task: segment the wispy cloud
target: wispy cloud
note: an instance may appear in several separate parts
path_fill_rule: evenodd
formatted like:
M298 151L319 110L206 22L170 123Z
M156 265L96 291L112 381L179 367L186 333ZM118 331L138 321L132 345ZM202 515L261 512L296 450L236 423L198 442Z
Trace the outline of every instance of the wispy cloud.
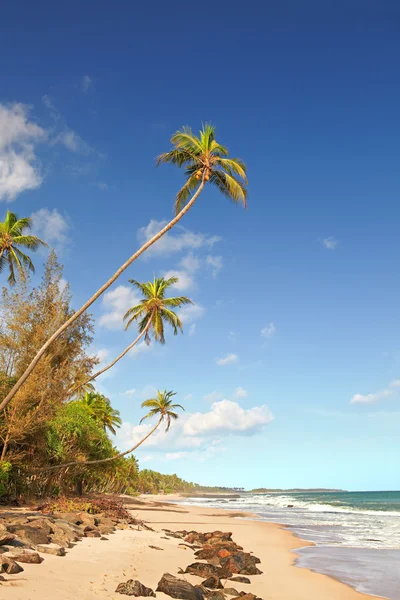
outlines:
M373 393L370 393L365 395L357 393L351 398L350 403L353 404L372 404L384 399L392 396L400 391L400 380L393 380L388 386L388 387Z
M237 398L244 398L248 396L248 394L247 390L241 387L237 387L234 392L234 397Z
M197 320L204 316L205 310L203 306L196 304L191 305L186 305L181 308L179 312L180 320L181 318L182 323L187 324Z
M91 147L74 131L68 128L66 128L57 134L52 140L52 144L60 144L70 151L76 153L80 154L87 155L92 151Z
M166 256L186 250L191 250L204 247L211 248L222 239L219 236L193 232L177 225L172 232L168 232L146 251L145 257L149 258L152 256ZM137 235L140 243L144 243L150 239L163 227L167 224L167 221L150 220L149 224L139 229Z
M265 338L271 338L276 332L276 328L274 323L272 322L271 322L261 329L261 336Z
M205 395L203 399L210 404L221 400L224 396L221 392L215 391L214 391L210 393L206 395Z
M82 77L81 84L81 89L83 93L83 94L87 94L87 93L92 85L93 81L91 77L89 75L85 75Z
M212 273L214 278L216 278L223 267L223 258L222 256L218 256L208 255L206 258L206 263L210 266L212 267Z
M64 250L70 241L69 234L70 224L68 218L64 216L56 209L51 209L43 208L31 214L32 224L32 233L39 237L51 247L55 247L59 252Z
M99 321L100 325L108 329L121 330L124 328L123 317L129 308L139 303L140 297L132 287L121 285L105 294L102 301L102 305L105 312L101 317Z
M36 153L37 145L47 139L47 132L29 118L29 107L23 104L16 103L8 106L0 103L0 200L11 202L22 192L38 188L41 184L43 179Z
M329 250L335 250L338 244L338 241L334 236L330 236L322 239L322 243L325 248Z
M168 279L174 277L178 278L178 282L174 284L173 288L177 290L182 292L193 289L195 287L195 283L193 278L187 271L183 270L175 270L173 269L168 271L164 274L164 278Z
M231 353L223 357L222 357L216 360L217 365L222 366L224 366L232 364L237 364L239 360L238 356L235 354Z

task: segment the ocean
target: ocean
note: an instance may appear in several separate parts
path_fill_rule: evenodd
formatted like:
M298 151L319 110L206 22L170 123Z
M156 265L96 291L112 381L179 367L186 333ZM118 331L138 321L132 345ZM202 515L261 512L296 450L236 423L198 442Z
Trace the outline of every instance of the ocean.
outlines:
M189 498L183 503L237 510L250 511L259 515L262 520L280 523L303 539L314 542L316 546L304 547L295 552L300 555L296 562L296 566L305 567L334 577L352 586L361 592L394 600L400 600L400 491L383 492L280 492L254 494L244 493L238 498L223 498L213 499Z

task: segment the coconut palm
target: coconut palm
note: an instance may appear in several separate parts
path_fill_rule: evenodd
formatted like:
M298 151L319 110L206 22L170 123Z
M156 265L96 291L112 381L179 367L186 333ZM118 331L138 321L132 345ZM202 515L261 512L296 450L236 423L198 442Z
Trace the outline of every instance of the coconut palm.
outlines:
M171 325L174 336L183 331L182 322L172 308L178 308L186 304L192 304L191 300L183 296L167 298L165 296L168 289L180 280L176 277L172 277L168 279L163 278L154 278L153 282L145 282L141 283L131 278L129 282L142 293L143 297L139 304L129 309L126 313L123 318L126 322L126 330L136 321L138 324L139 335L111 363L98 371L83 383L73 388L71 393L76 392L77 387L81 388L111 368L122 358L143 338L146 343L149 344L152 336L157 343L165 344L164 329L165 325Z
M246 169L244 163L239 159L229 159L227 149L215 140L215 127L206 124L201 130L199 136L195 136L189 128L185 127L174 134L171 139L173 149L157 158L157 164L166 163L171 163L185 168L186 182L176 197L175 208L177 212L174 218L170 221L148 240L118 268L116 272L61 326L54 332L38 351L26 369L1 403L0 410L5 408L32 372L50 345L104 293L134 261L171 229L175 224L179 222L195 203L207 183L215 185L221 192L235 203L247 206L247 188ZM189 200L190 192L194 194ZM196 181L197 188L193 187Z
M25 235L23 231L30 230L32 223L31 218L18 218L16 214L7 210L5 221L0 222L0 273L8 265L9 274L8 281L10 285L15 285L17 274L24 280L28 271L35 272L31 258L19 248L35 251L41 246L47 246L47 244L38 237L31 235Z
M119 411L112 408L110 400L103 395L96 392L86 392L80 400L81 403L86 406L89 412L97 422L101 424L105 431L108 430L115 435L116 434L116 430L122 423Z
M150 411L141 419L140 424L143 420L157 416L158 419L154 427L137 443L126 451L104 459L85 461L77 461L49 467L46 470L50 471L75 466L82 466L99 464L112 462L131 453L141 445L153 434L163 421L166 421L166 432L170 429L172 420L176 420L180 417L176 411L178 409L184 410L183 406L172 403L172 397L176 395L174 391L162 391L158 391L156 397L146 400L141 404L142 408L150 408Z

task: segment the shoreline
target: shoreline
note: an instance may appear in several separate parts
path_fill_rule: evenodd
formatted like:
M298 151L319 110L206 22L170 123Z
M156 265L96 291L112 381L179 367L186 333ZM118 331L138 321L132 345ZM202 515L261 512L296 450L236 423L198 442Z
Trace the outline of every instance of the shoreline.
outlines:
M186 505L173 502L183 499L177 495L122 497L126 507L134 517L144 520L154 531L122 529L109 536L107 542L94 538L86 538L70 549L65 557L45 556L45 561L40 565L25 564L23 574L7 576L7 582L0 585L2 600L53 600L54 596L59 600L93 600L97 598L122 600L123 596L115 592L117 585L130 579L136 579L154 590L165 571L199 585L203 579L190 574L180 575L178 570L196 561L192 550L180 544L181 540L166 537L163 529L205 532L217 530L230 531L234 540L243 547L246 552L252 552L261 559L261 575L250 576L251 585L228 581L227 587L235 587L239 592L252 593L265 600L362 600L372 600L379 597L364 594L328 575L321 574L295 565L298 549L315 544L303 540L280 524L261 521L257 516L250 513ZM157 591L157 598L170 600L169 596Z

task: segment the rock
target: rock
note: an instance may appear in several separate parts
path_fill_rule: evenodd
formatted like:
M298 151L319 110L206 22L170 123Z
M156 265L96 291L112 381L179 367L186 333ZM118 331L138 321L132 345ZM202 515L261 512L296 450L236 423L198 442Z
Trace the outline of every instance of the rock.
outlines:
M0 573L16 574L22 572L23 568L16 562L11 558L7 558L7 554L1 554L0 557Z
M293 504L289 504L288 503L287 508L292 508L295 506Z
M0 546L2 546L6 544L8 544L14 540L16 536L12 533L9 532L5 526L6 525L0 525Z
M223 592L222 591L214 590L208 595L208 600L225 600L225 596Z
M236 577L231 577L230 580L233 581L242 583L246 584L250 584L251 582L249 578L240 576L234 576Z
M243 593L237 597L232 599L233 600L263 600L251 593L249 593L243 594Z
M238 591L234 588L224 588L224 593L227 595L234 596L238 596L240 595Z
M184 541L189 543L192 544L194 543L205 544L207 540L204 534L192 531L184 539Z
M220 578L214 575L209 577L204 581L202 582L202 586L213 589L221 589L224 587L223 586L220 580Z
M207 578L213 576L218 576L220 572L219 568L213 565L199 562L195 562L187 567L185 573L189 573L203 578L205 577Z
M185 600L204 600L204 596L200 589L194 586L185 580L179 579L168 573L165 573L159 582L156 591L162 592L174 598Z
M45 553L57 556L65 556L66 552L65 553L65 548L58 545L58 544L53 543L50 543L46 544L38 544L35 549L39 552Z
M116 589L116 592L122 594L130 596L137 596L135 597L143 596L147 597L150 596L155 597L156 595L152 589L145 586L137 580L131 579L124 583L120 583Z
M103 536L101 536L100 539L102 541L108 541L108 538Z
M101 537L101 533L95 528L89 528L91 529L85 528L84 535L85 537L90 538L99 538Z
M19 550L15 549L12 551L7 553L6 558L10 558L21 563L34 564L40 564L44 560L36 551L28 549L23 549Z
M229 571L233 574L253 575L257 574L261 574L261 572L255 565L261 561L258 558L248 553L242 552L237 552L237 553L227 557L220 560L221 565L225 571Z
M81 512L76 515L78 518L79 523L76 524L81 524L85 526L90 526L95 527L98 522L96 518L92 515L86 512Z
M152 545L149 545L149 548L161 551L165 550L164 549L160 547Z
M47 528L42 530L39 526L25 525L10 525L8 528L10 532L14 534L23 542L34 546L38 544L47 544L49 541L49 535L47 532Z
M213 531L215 532L213 532L208 533L204 534L205 537L209 544L213 542L210 540L220 541L232 541L232 532Z

